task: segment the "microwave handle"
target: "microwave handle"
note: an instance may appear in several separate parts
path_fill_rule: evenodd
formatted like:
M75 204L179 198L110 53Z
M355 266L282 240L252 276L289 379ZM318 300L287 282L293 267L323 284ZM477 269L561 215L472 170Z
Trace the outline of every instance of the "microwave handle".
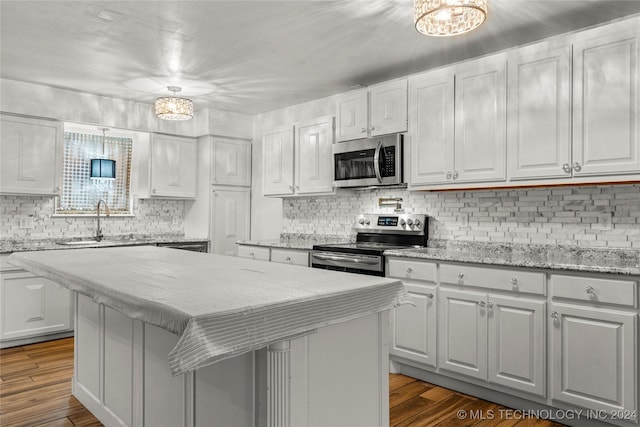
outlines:
M380 140L374 154L374 169L378 182L382 183L382 177L380 169L379 159L380 155L380 152L383 142L384 141Z

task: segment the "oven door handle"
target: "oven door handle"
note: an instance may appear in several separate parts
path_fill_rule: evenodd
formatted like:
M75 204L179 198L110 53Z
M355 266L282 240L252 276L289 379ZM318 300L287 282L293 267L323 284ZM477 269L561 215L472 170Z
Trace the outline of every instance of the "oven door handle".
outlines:
M374 154L374 169L378 182L382 183L382 177L381 173L379 160L380 158L380 153L382 146L383 142L384 141L380 140Z
M321 254L313 254L313 257L319 259L323 260L338 261L343 261L361 264L365 264L372 265L376 264L380 261L377 259L367 259L343 256L327 255Z

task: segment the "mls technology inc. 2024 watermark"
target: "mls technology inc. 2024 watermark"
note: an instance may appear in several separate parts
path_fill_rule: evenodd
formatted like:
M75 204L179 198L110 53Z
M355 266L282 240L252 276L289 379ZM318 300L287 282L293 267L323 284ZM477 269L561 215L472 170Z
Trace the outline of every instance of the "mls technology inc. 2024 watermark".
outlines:
M479 420L507 419L512 420L537 419L554 420L560 421L565 420L583 419L602 420L634 420L638 417L638 412L634 410L561 410L557 409L527 410L518 410L502 408L503 409L479 410L458 410L457 415L458 419Z

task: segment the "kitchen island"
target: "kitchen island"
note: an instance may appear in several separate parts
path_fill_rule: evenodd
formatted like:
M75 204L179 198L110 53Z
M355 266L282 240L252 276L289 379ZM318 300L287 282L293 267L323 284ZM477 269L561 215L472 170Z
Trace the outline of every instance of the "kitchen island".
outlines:
M11 256L11 262L74 291L76 342L73 393L105 426L367 426L388 424L388 310L406 300L403 285L395 280L259 262L237 258L151 247L125 247L119 248L16 253Z

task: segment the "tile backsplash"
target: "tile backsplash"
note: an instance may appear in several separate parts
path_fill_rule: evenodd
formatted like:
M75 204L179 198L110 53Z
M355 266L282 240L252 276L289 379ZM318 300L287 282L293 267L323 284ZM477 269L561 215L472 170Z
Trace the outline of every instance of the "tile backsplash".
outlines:
M49 197L33 196L14 196L2 195L0 199L0 239L36 239L86 237L94 236L96 229L96 219L95 215L88 217L54 217L54 199ZM141 235L163 234L167 233L176 234L184 234L184 201L178 200L156 200L139 199L134 201L133 209L135 216L123 217L111 216L106 218L102 218L101 225L105 236L113 236L130 234ZM33 222L33 228L21 228L20 220L26 218L28 222Z
M337 195L283 199L283 233L309 233L350 235L354 234L352 227L356 214L361 212L380 213L393 213L393 207L378 207L378 197L399 197L403 199L402 206L407 213L425 213L430 216L429 237L435 239L508 243L576 245L586 247L640 248L640 184L489 190L432 192L410 192L406 190L384 189L361 191L340 191Z

